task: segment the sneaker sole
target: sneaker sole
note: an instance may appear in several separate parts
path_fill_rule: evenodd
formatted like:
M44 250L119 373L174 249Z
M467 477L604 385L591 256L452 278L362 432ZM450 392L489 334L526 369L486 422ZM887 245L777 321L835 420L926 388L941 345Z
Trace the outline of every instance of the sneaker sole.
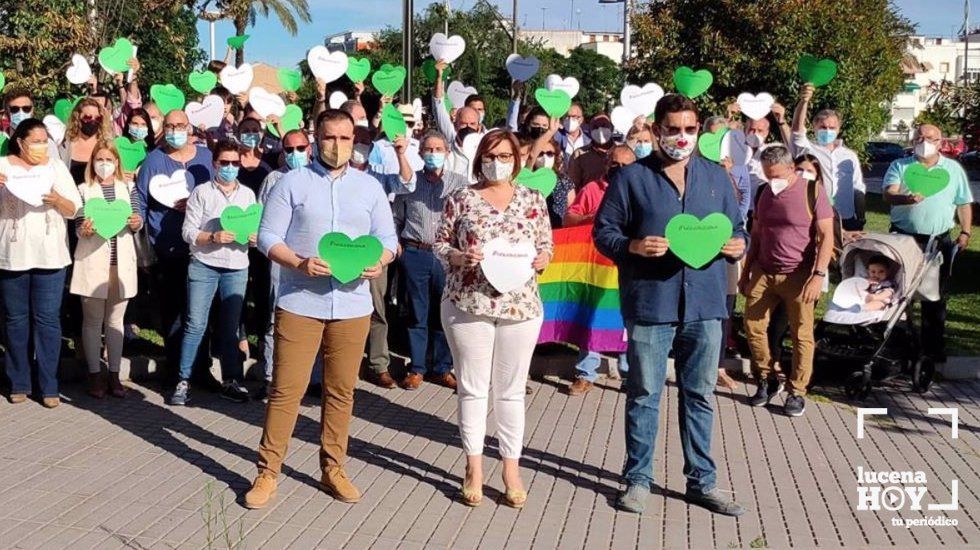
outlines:
M260 504L253 504L245 501L244 505L247 509L254 510L266 508L277 495L277 491L273 491L265 502Z
M346 497L342 497L339 493L332 488L325 485L321 484L321 488L329 495L336 500L343 503L352 504L357 503L362 499L359 497L352 499Z
M796 413L786 413L787 416L794 417L800 417L804 415L805 409L804 409Z
M222 394L220 397L225 400L238 403L246 403L250 400L246 397L233 397Z

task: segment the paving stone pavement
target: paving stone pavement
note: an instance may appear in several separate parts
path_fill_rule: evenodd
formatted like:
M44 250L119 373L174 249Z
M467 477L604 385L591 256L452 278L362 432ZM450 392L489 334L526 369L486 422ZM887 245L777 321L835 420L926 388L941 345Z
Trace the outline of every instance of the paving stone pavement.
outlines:
M583 397L567 397L556 382L533 382L527 405L526 455L522 462L530 500L521 512L497 504L502 487L498 457L487 460L487 492L483 505L472 510L456 500L464 463L456 426L456 395L426 383L419 391L385 390L359 383L347 470L365 495L359 505L340 504L317 489L318 400L305 399L275 503L263 511L249 511L237 504L252 479L264 410L260 403L237 405L197 390L192 407L169 408L156 388L132 384L127 400L91 400L76 384L66 388L65 404L50 412L34 402L0 407L0 548L298 548L488 548L879 548L980 548L980 382L942 382L922 397L895 389L873 393L861 406L887 408L889 415L867 417L864 439L856 439L856 409L841 399L816 396L803 417L792 419L780 414L781 397L772 408L751 408L744 403L754 386L716 393L717 422L713 442L719 486L751 510L739 520L714 516L677 498L684 490L683 462L677 430L678 390L671 385L663 402L655 470L658 485L643 516L618 512L612 507L624 458L623 419L624 395L611 380ZM857 466L874 471L924 471L927 481L922 511L858 511ZM941 517L957 521L957 526L894 526L892 522ZM951 439L950 417L927 414L929 407L958 408L958 439ZM926 503L949 503L957 479L959 510L929 511Z

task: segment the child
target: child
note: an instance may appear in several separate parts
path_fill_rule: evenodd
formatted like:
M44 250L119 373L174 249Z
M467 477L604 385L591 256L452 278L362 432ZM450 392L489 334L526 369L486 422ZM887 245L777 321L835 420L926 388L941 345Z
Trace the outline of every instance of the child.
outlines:
M894 284L891 278L889 262L884 256L876 255L869 260L867 266L867 277L869 284L867 288L867 294L864 307L864 311L879 311L885 309L890 305L894 295Z

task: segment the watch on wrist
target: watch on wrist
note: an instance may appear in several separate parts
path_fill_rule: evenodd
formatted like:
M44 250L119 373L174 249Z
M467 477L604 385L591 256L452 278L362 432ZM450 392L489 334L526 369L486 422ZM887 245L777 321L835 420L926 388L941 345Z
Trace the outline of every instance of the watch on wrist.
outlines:
M828 274L824 271L818 270L814 270L812 274L816 276L823 277L824 279L827 275Z
M213 231L209 236L209 242L213 244L216 243L215 238L215 234Z

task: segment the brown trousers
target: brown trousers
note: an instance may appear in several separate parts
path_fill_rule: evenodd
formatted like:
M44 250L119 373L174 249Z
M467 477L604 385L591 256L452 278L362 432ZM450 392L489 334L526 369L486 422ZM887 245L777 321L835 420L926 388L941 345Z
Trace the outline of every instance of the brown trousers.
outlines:
M275 319L274 365L264 428L259 450L259 473L267 472L278 475L287 452L288 444L296 425L300 403L310 381L310 367L318 351L323 354L323 366L320 461L323 472L331 467L342 466L347 453L349 428L353 407L354 392L366 340L370 326L370 316L341 320L323 320L304 317L277 308Z

